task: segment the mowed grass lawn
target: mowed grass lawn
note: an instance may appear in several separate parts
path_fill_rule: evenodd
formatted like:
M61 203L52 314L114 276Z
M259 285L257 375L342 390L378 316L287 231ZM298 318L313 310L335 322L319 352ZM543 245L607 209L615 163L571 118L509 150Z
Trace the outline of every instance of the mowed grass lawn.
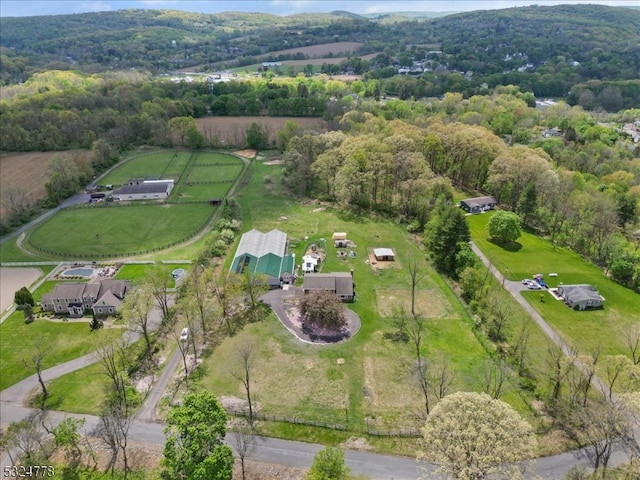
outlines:
M150 250L157 249L185 240L196 233L206 222L213 213L216 207L206 204L188 204L134 205L129 206L89 207L65 209L57 213L49 220L39 225L30 233L28 242L35 247L62 256L91 258L139 254Z
M588 311L574 311L565 306L563 302L555 300L548 293L543 304L540 300L539 292L524 292L523 295L531 304L564 338L568 343L585 353L601 346L604 355L629 354L624 336L631 325L640 322L640 296L606 277L601 269L582 259L579 255L564 248L553 247L550 242L525 232L518 241L522 248L516 251L509 251L489 241L486 227L491 214L467 216L473 240L498 269L511 280L519 280L532 277L535 273L542 273L549 287L555 287L559 284L593 284L605 298L604 309ZM551 272L557 273L558 277L548 277Z
M29 368L24 364L23 360L29 361L32 353L36 347L40 347L45 353L43 364L44 368L48 368L86 354L95 350L105 343L113 340L123 334L121 329L101 329L91 333L88 322L54 322L42 319L38 319L30 324L24 324L23 312L15 312L0 325L0 391L35 373L35 370Z
M420 283L418 296L427 298L421 303L438 314L428 316L423 353L435 361L446 357L456 372L455 389L477 390L483 362L489 357L472 333L471 321L449 288L427 263L422 253L404 230L390 222L379 222L340 213L320 204L301 205L282 193L278 184L264 179L279 177L280 167L254 162L251 182L237 197L242 206L245 231L254 228L265 231L277 228L286 232L296 251L297 260L308 243L327 239L327 257L321 272L353 271L358 301L345 305L359 314L363 326L355 337L344 343L328 346L309 345L296 340L272 314L262 322L248 326L236 336L225 340L205 361L201 386L220 396L244 397L242 386L232 375L238 347L248 340L256 345L256 365L266 366L254 369L253 395L264 413L292 417L296 416L321 422L347 424L352 428L369 427L390 430L418 427L416 414L422 409L419 391L406 374L405 364L411 354L411 345L392 342L383 338L383 333L393 331L392 318L380 316L378 295L392 291L407 300L410 284L409 275L405 267L410 257L418 258L425 277ZM376 247L394 248L398 256L398 268L376 271L367 262L367 250ZM354 243L356 256L340 260L330 239L333 231L345 231ZM520 403L519 411L526 408Z

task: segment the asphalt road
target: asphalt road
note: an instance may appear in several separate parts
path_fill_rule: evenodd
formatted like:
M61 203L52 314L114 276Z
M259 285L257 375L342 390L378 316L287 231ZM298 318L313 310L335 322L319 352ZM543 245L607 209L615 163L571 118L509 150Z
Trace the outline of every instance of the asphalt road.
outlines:
M416 480L419 476L418 465L415 460L406 458L381 455L358 451L346 450L345 455L346 464L351 468L353 473L364 475L372 480ZM323 447L322 445L263 437L257 436L255 447L249 458L259 461L279 465L287 465L302 468L308 468L312 463L314 454ZM134 442L156 445L164 445L165 437L162 424L139 421L134 421L131 426L129 439ZM3 401L0 405L0 418L3 424L33 415L33 411L24 407ZM47 423L56 424L66 417L85 418L85 432L89 433L93 431L98 423L98 417L87 415L78 415L52 411L48 413ZM10 465L8 456L3 455L0 467L3 471L5 465Z

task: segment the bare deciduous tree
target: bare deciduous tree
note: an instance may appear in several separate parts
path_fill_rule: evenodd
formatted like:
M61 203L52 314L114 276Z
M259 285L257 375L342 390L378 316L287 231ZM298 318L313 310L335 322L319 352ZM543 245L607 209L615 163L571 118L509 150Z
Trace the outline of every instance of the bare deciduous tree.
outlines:
M208 328L209 318L211 311L211 300L210 293L212 289L211 280L212 278L211 271L201 266L195 266L191 274L189 280L189 284L192 300L197 308L202 331L207 332Z
M481 387L485 393L489 394L494 399L499 399L504 393L505 383L508 377L508 368L503 360L494 361L490 359L484 363L482 374L482 382Z
M547 350L546 362L547 368L544 373L549 379L552 388L551 399L554 401L559 401L563 382L567 374L567 364L564 353L561 349L554 344L549 344Z
M122 340L116 343L111 343L104 346L96 352L96 357L102 368L103 373L110 379L110 387L108 390L111 396L118 398L123 403L126 398L126 391L128 383L127 373L131 364L129 360L124 342Z
M531 332L530 322L528 318L522 317L515 335L512 348L513 348L512 353L517 369L519 375L522 375L525 370L527 353L528 349L528 344Z
M242 480L246 480L246 459L253 451L256 445L255 434L251 424L247 422L243 422L242 424L234 428L233 432L230 436L231 444L237 456L240 461L242 477Z
M49 393L46 387L46 385L42 377L43 363L47 353L44 349L41 344L34 345L34 346L29 359L23 359L22 361L26 368L31 370L35 370L38 380L42 390L42 394L41 407L44 407L49 396Z
M456 376L456 372L453 368L449 359L443 356L435 362L431 362L431 389L435 397L439 401L451 392L451 389Z
M100 418L96 433L101 440L106 444L110 451L111 455L106 467L104 471L111 471L112 475L114 471L116 463L121 452L123 459L123 477L125 480L130 469L127 451L127 446L130 426L131 426L131 412L126 402L121 402L116 399L112 399L104 410Z
M633 363L636 365L640 364L640 324L636 324L627 330L626 338L626 342L632 356Z
M169 289L173 283L172 275L169 266L164 264L156 264L153 268L149 269L147 278L148 290L155 300L157 307L161 309L163 326L171 322L173 315L170 305Z
M412 256L407 259L407 268L410 276L411 286L411 315L415 317L415 299L416 291L417 287L424 277L426 273L424 271L420 271L420 267L418 259Z
M225 273L221 270L219 274L212 277L212 289L217 301L220 313L220 320L226 324L228 335L232 335L233 332L230 320L231 312L232 288L230 283L226 279Z
M237 365L231 373L232 376L241 382L245 390L249 412L249 423L253 425L254 416L253 411L253 406L251 394L251 376L254 359L253 353L254 349L254 343L249 340L238 347L236 353Z

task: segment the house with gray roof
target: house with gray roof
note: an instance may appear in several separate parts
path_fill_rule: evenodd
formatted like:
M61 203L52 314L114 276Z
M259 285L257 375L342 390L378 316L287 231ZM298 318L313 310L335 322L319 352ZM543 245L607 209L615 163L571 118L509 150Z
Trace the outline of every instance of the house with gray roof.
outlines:
M355 297L355 289L352 272L335 272L331 273L305 273L303 280L303 290L305 294L311 292L321 290L328 290L334 293L343 301L353 301Z
M291 284L295 279L295 254L287 254L287 234L281 231L274 229L266 233L253 229L242 235L230 270L238 274L248 271L253 274L265 274L271 288L277 288L284 284Z
M53 291L44 295L40 303L43 310L59 314L67 315L72 318L82 317L89 309L97 316L105 316L117 314L124 299L130 283L126 280L106 279L96 279L88 283L66 283L56 285Z
M497 204L496 199L492 196L485 196L481 197L478 197L466 199L460 202L460 207L468 213L479 213L490 210L494 209Z
M568 306L576 310L580 310L602 308L605 300L593 286L586 284L578 284L576 285L561 285L557 287L557 292Z

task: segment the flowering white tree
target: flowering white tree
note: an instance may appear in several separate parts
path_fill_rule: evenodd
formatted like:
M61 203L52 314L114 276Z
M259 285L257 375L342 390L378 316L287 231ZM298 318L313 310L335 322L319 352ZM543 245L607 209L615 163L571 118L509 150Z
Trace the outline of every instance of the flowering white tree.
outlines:
M457 392L443 398L431 411L422 430L424 438L424 450L419 456L419 460L430 459L439 465L438 472L451 478L469 480L479 480L495 474L504 475L512 479L521 478L527 464L521 461L535 457L536 439L530 425L525 421L505 402L495 399L485 393Z

